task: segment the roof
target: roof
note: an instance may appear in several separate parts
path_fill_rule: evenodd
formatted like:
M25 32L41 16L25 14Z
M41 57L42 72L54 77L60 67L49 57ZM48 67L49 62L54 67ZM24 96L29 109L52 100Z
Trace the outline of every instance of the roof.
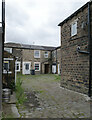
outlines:
M25 49L38 50L44 50L51 51L57 48L55 47L48 46L44 46L32 45L24 44L16 43L12 43L8 42L10 43L5 43L4 46L7 47L16 48Z
M58 26L61 26L69 20L73 18L75 16L80 12L84 10L88 5L88 4L92 4L92 1L88 2L76 11L71 15L65 19L65 20L58 24Z

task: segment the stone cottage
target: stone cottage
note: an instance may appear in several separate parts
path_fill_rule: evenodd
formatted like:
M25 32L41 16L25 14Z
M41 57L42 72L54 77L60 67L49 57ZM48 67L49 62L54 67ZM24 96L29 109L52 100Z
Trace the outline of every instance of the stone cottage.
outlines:
M31 45L24 44L14 43L5 43L4 47L5 47L4 49L9 52L13 54L13 55L17 57L16 64L16 70L17 72L21 72L23 74L29 74L32 72L30 71L34 69L36 74L40 74L41 73L43 74L52 73L52 52L50 52L56 49L56 47L43 46Z
M60 23L59 24L61 31L61 67L61 86L74 90L80 92L87 94L90 92L90 88L88 88L92 85L90 84L92 79L89 79L89 74L90 68L92 65L88 65L90 64L89 59L90 57L89 52L91 48L92 51L92 46L90 47L90 44L92 40L91 36L92 34L92 2L88 2L63 21ZM92 64L92 61L90 58L91 62Z

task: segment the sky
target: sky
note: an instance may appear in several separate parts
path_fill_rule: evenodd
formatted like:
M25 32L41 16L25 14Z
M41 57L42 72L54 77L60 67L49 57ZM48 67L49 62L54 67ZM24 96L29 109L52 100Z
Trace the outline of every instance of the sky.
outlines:
M12 42L26 44L35 45L52 46L56 46L54 47L60 46L60 27L57 25L70 15L78 9L83 5L89 1L87 0L5 0L6 10L6 20L5 24L6 24L5 42ZM2 0L0 2L0 12L1 10L1 4ZM1 11L0 13L0 23L1 21Z

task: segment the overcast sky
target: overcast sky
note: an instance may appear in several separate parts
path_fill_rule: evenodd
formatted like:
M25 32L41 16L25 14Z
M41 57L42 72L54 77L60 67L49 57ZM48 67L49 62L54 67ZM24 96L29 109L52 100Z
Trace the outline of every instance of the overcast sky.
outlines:
M28 44L52 46L59 46L60 44L60 29L58 26L58 24L78 9L87 2L89 1L87 0L6 0L6 42L14 42ZM0 20L1 18L1 13L0 14ZM1 3L0 1L0 7L1 5ZM0 12L1 11L1 7L0 8Z

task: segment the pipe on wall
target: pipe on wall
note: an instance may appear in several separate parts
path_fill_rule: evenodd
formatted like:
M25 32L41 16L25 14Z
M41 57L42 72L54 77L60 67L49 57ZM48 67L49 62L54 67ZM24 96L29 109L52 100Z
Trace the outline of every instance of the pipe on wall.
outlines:
M89 53L89 89L88 94L90 98L91 96L91 87L92 73L92 49L91 51L92 47L91 49L92 44L91 35L91 18L90 5L90 1L88 4L88 39L89 45L88 43Z

